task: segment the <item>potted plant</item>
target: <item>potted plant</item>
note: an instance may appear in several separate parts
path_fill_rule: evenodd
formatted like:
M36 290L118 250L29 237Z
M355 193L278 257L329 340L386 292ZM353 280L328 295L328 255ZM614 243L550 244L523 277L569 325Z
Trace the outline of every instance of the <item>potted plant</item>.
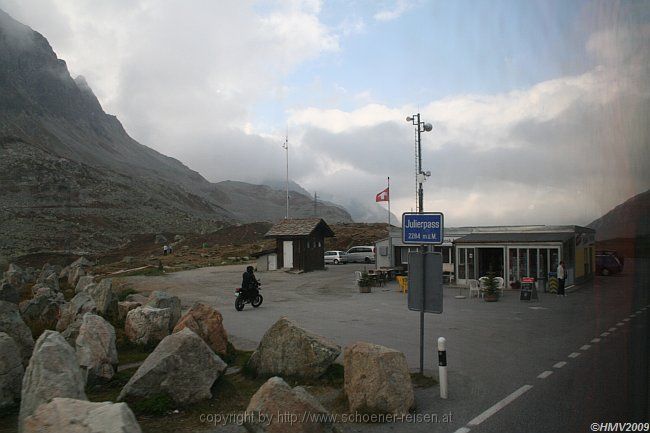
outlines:
M483 289L484 293L484 298L486 302L494 302L498 301L499 292L498 289L498 282L495 277L495 272L489 272L486 276Z
M369 293L371 292L372 280L367 272L363 272L360 279L358 280L359 292L362 293Z

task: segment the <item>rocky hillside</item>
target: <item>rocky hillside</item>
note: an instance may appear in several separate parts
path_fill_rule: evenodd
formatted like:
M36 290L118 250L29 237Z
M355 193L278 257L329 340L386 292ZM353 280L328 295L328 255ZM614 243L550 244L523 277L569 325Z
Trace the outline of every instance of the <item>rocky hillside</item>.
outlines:
M133 140L115 117L105 113L97 99L82 77L72 79L64 61L58 58L44 37L0 10L0 198L0 220L0 259L41 251L70 250L80 252L104 250L125 243L135 234L166 232L210 232L229 224L246 221L274 221L284 216L284 197L281 192L264 191L264 187L240 183L213 184L175 159L163 155ZM323 206L322 215L333 222L351 220L348 213L337 207ZM310 199L304 196L297 200L291 214L296 217L313 215L313 208L306 205Z
M620 238L635 238L650 235L650 190L631 198L623 203L617 206L605 215L589 224L588 227L592 228L596 230L596 239L599 241Z

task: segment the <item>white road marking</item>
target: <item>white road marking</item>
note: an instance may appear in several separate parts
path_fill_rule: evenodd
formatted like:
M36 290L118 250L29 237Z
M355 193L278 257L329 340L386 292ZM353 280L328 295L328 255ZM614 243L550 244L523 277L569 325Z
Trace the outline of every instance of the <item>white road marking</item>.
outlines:
M620 327L624 325L624 323L622 322L620 322L615 325L619 327Z
M579 354L581 353L576 352L574 352L568 355L569 358L576 358L581 355Z
M632 314L628 317L633 318L637 316L634 314Z
M591 343L598 343L602 340L599 338L595 338L591 340Z
M636 311L636 314L641 314L642 312L643 311L640 310Z
M550 375L554 373L551 371L545 371L543 372L537 376L537 378L542 379L544 379L550 376Z
M557 369L564 367L567 363L564 361L562 361L557 363L556 364L552 366Z
M623 322L629 322L630 320L630 318L627 318L623 319Z
M473 419L466 424L469 426L476 426L480 424L496 413L503 408L522 395L533 387L532 385L525 385L520 388L509 395Z
M463 427L459 429L454 432L455 433L467 433L472 430L466 427Z
M601 337L605 337L611 334L608 332L603 332L601 335Z
M588 344L586 344L582 346L581 345L580 350L581 350L585 351L589 349L591 346Z
M612 327L608 329L609 332L613 332L616 331L616 327Z

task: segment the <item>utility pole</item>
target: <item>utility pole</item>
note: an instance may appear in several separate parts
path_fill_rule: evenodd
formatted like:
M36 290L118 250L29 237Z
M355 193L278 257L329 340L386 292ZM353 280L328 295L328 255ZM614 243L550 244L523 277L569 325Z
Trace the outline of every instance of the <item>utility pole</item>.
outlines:
M285 141L283 145L283 149L285 149L286 153L286 212L285 219L289 219L289 153L288 130L288 125L285 137Z

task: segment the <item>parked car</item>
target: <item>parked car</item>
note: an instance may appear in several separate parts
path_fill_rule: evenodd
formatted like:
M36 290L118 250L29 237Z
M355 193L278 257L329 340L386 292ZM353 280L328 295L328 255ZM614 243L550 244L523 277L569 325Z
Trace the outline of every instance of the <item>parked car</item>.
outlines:
M616 257L620 263L622 268L624 265L624 256L621 254L614 250L597 250L596 253L597 257L599 255L612 255Z
M347 258L348 262L356 262L375 263L375 248L372 246L354 246L347 251Z
M343 264L348 262L347 255L345 251L340 251L334 250L336 251L325 251L324 255L325 263L328 264Z
M605 276L614 274L618 273L622 271L622 266L620 262L617 257L611 254L601 254L596 256L596 273Z

